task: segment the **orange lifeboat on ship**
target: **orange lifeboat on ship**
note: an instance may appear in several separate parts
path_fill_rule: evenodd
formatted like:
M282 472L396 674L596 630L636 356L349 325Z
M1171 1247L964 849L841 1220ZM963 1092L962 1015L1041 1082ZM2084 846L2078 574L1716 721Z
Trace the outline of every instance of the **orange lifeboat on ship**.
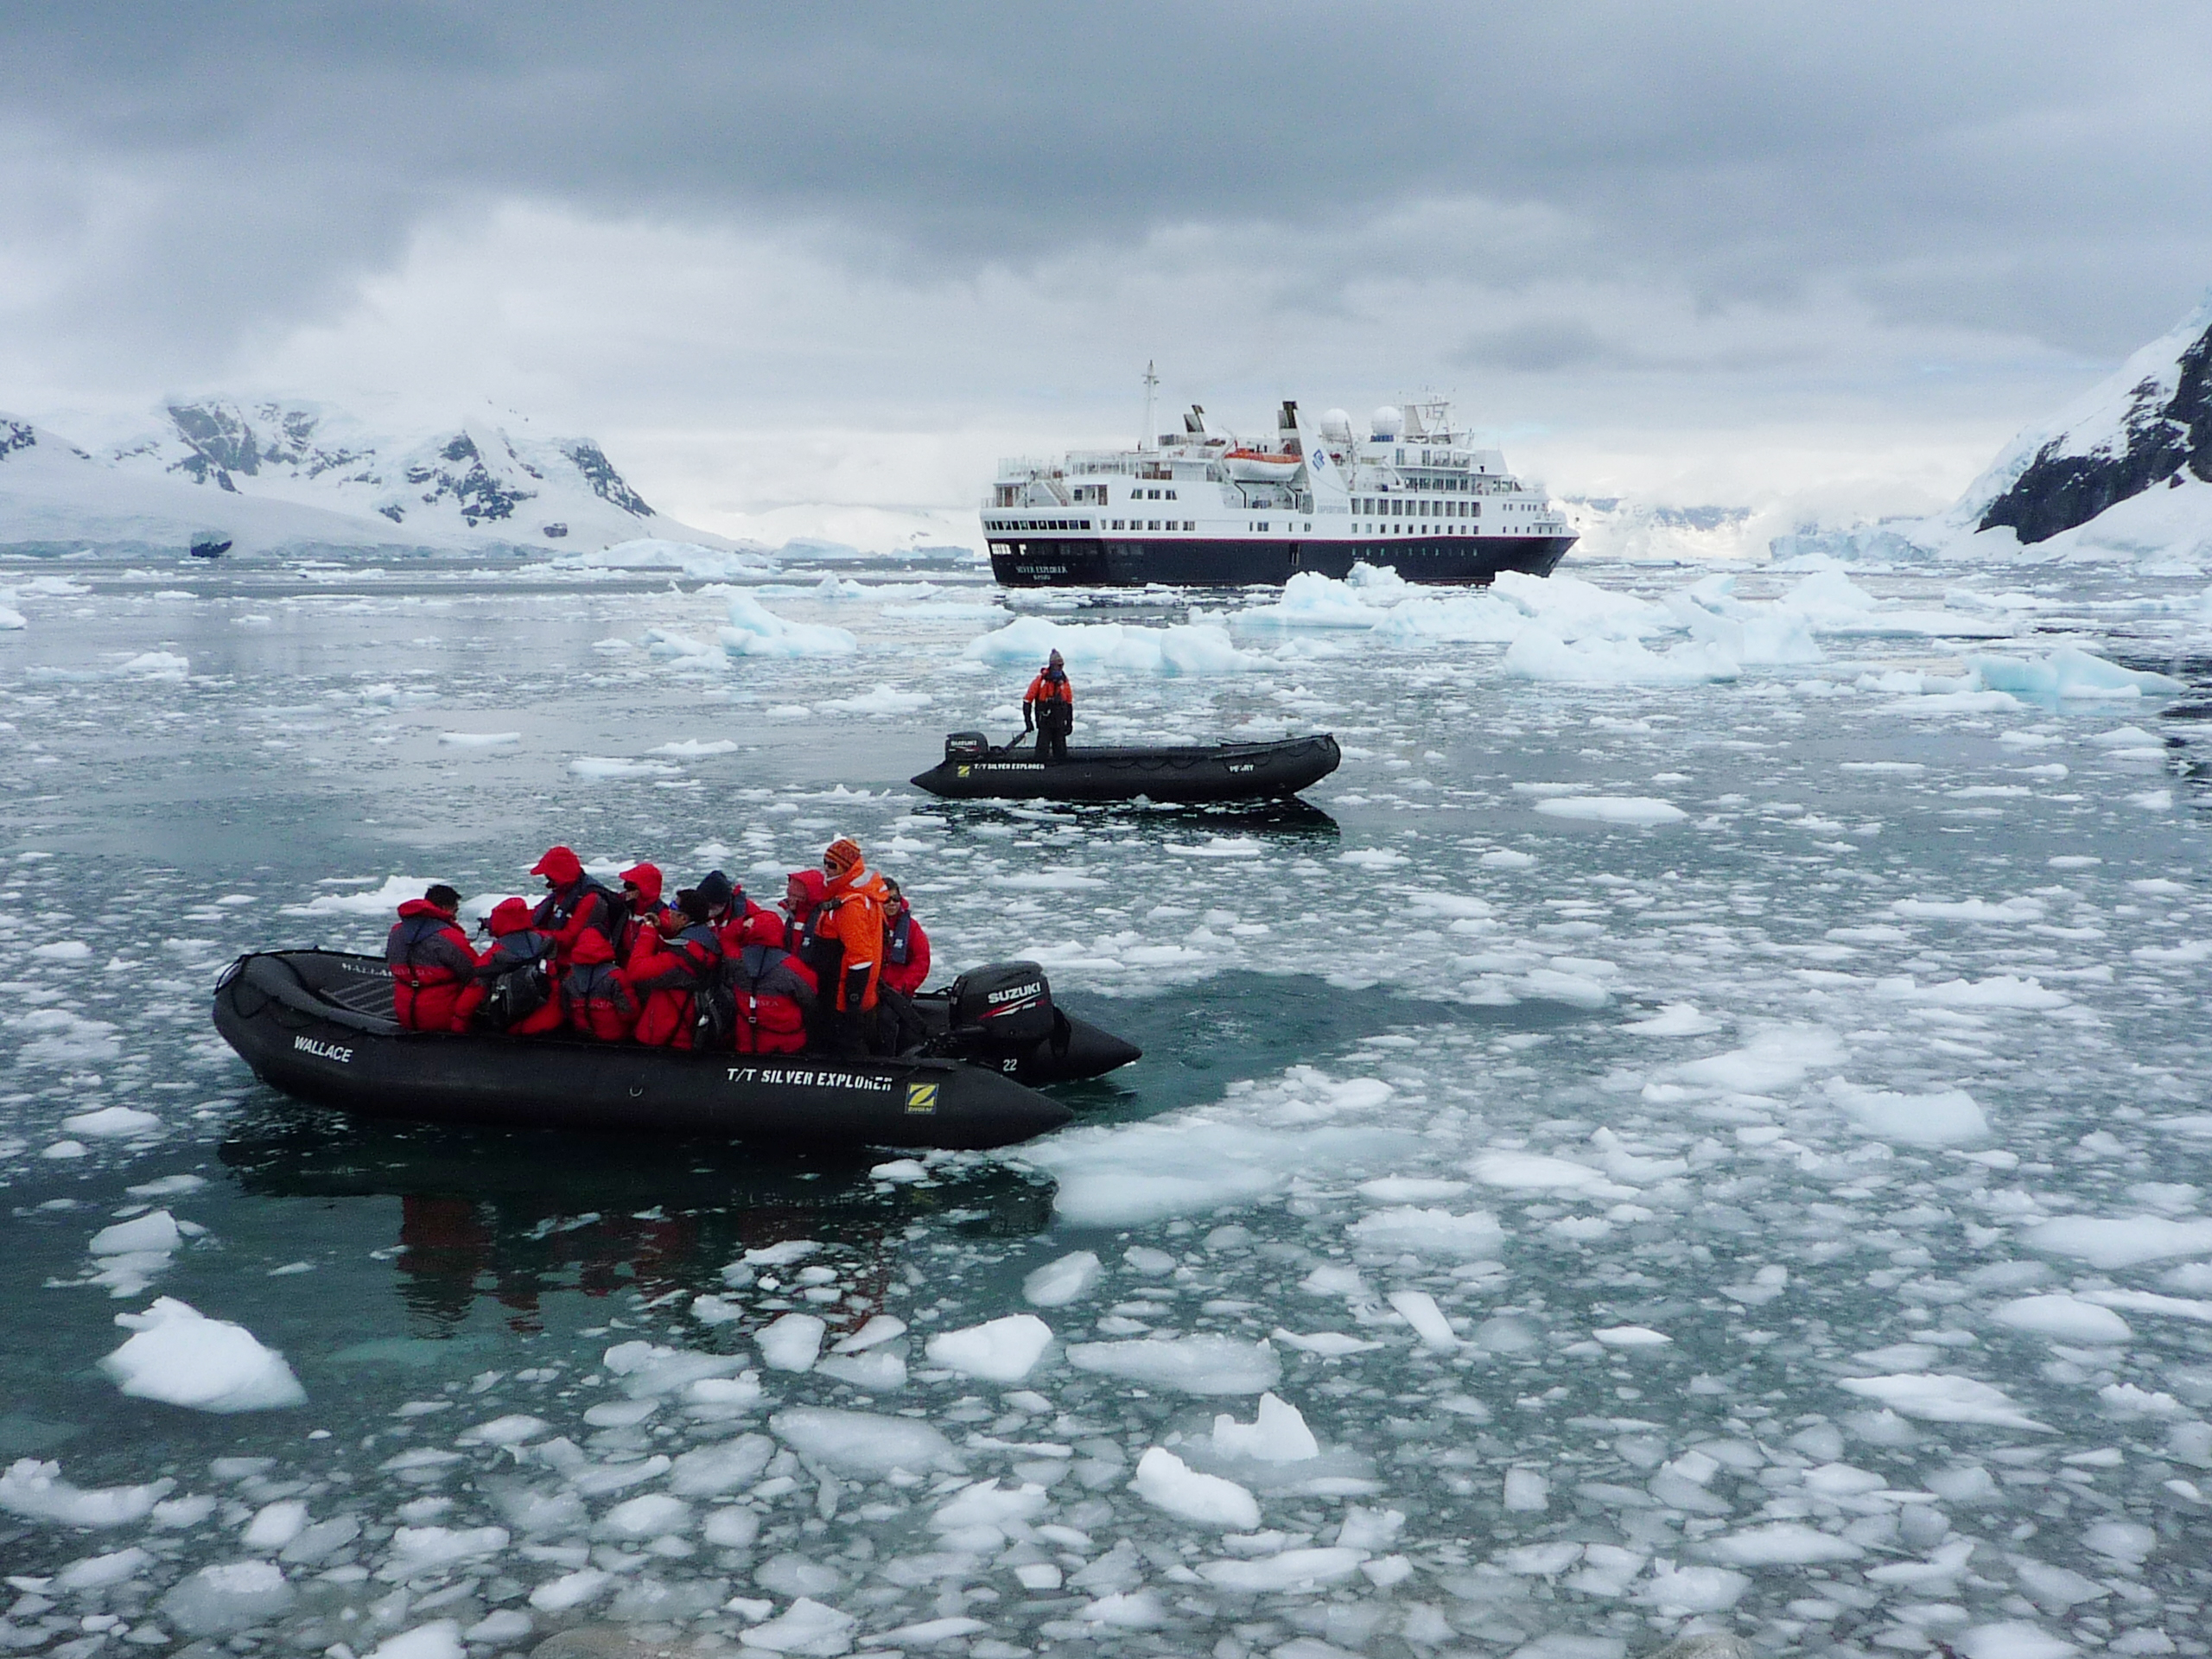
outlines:
M1281 481L1289 479L1302 463L1300 456L1241 448L1229 450L1223 458L1231 479L1247 481Z

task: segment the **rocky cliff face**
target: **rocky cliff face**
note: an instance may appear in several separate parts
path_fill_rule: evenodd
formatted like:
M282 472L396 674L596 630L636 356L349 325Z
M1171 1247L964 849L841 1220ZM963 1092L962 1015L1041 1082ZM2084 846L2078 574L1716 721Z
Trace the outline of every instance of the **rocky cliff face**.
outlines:
M2089 522L2118 504L2151 489L2177 486L2190 479L2212 484L2212 300L2174 331L2137 353L2122 370L2053 420L2022 434L1962 500L1955 515L1979 531L2009 525L2024 544L2036 543Z

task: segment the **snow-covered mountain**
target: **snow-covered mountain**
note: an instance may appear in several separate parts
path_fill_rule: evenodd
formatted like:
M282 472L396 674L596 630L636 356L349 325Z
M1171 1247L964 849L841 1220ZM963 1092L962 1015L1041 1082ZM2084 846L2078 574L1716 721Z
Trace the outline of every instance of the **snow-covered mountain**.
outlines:
M2009 525L2024 545L2037 543L2088 522L2148 490L2212 483L2212 296L2173 330L2135 353L2122 368L2049 420L2024 429L1967 492L1951 516L1980 531Z
M592 440L540 435L524 416L477 416L431 433L384 433L331 406L296 400L172 399L146 431L96 453L18 418L0 416L0 546L76 544L163 548L212 533L231 537L241 554L289 547L460 550L525 547L582 552L649 537L727 549L732 543L655 513Z

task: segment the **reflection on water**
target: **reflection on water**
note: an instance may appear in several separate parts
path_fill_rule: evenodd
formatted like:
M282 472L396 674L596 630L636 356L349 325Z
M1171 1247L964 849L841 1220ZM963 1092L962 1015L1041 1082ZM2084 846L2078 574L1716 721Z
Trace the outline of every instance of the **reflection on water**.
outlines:
M379 1255L391 1258L394 1288L418 1336L451 1335L482 1300L496 1306L516 1334L542 1332L549 1297L633 1295L648 1306L721 1288L722 1268L747 1253L802 1239L836 1245L869 1264L847 1283L844 1306L861 1317L879 1306L902 1237L918 1223L975 1236L1015 1237L1041 1231L1051 1219L1052 1183L998 1165L951 1159L925 1184L873 1179L870 1157L766 1156L715 1141L626 1141L618 1137L351 1121L337 1114L275 1103L242 1117L218 1150L247 1195L274 1198L398 1199L397 1235Z

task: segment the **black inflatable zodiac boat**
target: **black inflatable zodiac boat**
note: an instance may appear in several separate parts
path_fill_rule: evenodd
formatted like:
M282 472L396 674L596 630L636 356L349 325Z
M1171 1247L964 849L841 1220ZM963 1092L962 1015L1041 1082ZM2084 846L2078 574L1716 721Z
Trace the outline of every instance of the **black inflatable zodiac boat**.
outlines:
M1066 760L1046 763L1031 748L992 746L983 733L950 734L940 765L910 779L917 787L950 798L1044 799L1075 803L1105 803L1145 799L1160 804L1192 804L1278 799L1293 796L1337 769L1342 756L1333 736L1325 734L1271 742L1161 747L1070 747Z
M392 980L380 959L316 950L248 954L218 979L213 1014L217 1029L265 1084L305 1101L364 1116L538 1127L719 1135L790 1142L920 1148L982 1148L1014 1143L1066 1124L1073 1115L1036 1086L1094 1077L1141 1058L1140 1050L1055 1007L1045 974L1033 963L996 964L966 974L947 992L915 999L932 1037L915 1052L896 1058L855 1059L684 1051L558 1037L404 1032L392 1018Z

